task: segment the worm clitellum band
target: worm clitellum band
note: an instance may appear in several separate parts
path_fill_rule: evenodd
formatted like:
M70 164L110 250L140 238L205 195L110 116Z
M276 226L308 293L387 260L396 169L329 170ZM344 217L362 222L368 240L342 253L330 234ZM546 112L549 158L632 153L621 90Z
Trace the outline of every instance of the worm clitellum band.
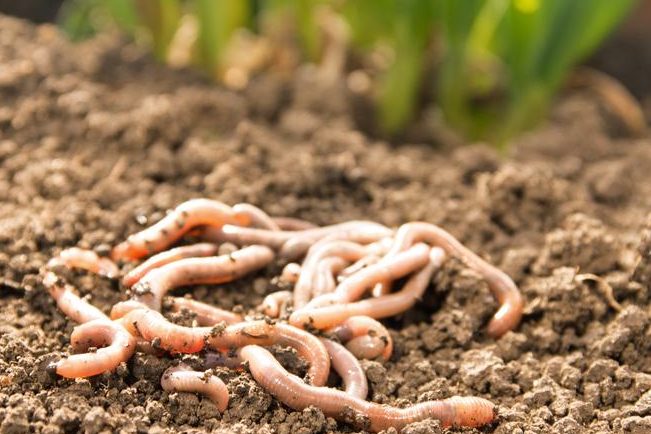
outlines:
M156 224L132 236L112 250L113 260L136 260L154 254L122 277L132 296L114 305L110 317L77 295L73 287L54 274L59 267L82 268L113 279L121 274L117 265L91 251L75 248L67 249L51 260L43 274L43 283L61 311L80 325L73 330L70 346L79 353L52 363L51 368L61 376L72 378L91 376L113 370L138 350L154 354L205 353L206 364L238 368L245 362L255 380L282 403L298 411L312 405L338 420L349 420L351 411L367 422L361 428L376 432L392 427L399 430L407 424L428 418L438 419L442 425L476 427L493 422L496 408L483 398L455 397L398 408L365 401L369 388L358 358L388 360L393 352L393 341L385 325L376 320L407 312L423 294L448 255L457 257L485 278L501 306L488 326L488 333L496 338L519 325L524 301L510 277L477 256L444 230L427 223L408 223L395 230L371 221L353 221L321 227L289 217L273 217L251 204L226 205L209 199L196 199L183 203ZM281 291L267 293L261 306L248 306L248 311L234 313L187 297L171 298L169 305L162 302L168 291L180 286L222 284L261 270L271 263L276 271L285 265L278 281ZM179 365L167 370L160 383L165 390L205 393L224 412L228 405L228 391L220 378ZM298 356L309 363L305 381L287 372L264 347L276 345L293 348ZM163 314L168 309L194 314L196 328L173 323ZM325 387L331 367L341 376L344 390ZM176 242L183 244L186 233L209 242L172 247ZM289 324L282 319L289 312ZM100 347L94 352L86 352L92 347Z

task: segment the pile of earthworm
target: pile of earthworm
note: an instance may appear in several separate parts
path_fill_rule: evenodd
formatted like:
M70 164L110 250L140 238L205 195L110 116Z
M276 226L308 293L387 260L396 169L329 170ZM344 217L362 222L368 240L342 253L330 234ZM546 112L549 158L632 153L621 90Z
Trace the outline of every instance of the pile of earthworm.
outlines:
M456 257L483 277L501 306L488 325L488 334L496 338L517 326L522 314L523 300L511 278L476 255L445 231L430 223L412 222L393 229L371 221L354 221L322 227L288 217L273 218L251 204L226 205L210 199L195 199L183 203L156 224L129 237L113 249L110 258L77 248L65 249L45 266L42 281L62 312L78 324L70 338L73 354L50 365L51 370L66 378L88 377L111 371L138 351L177 354L201 353L207 372L195 371L182 363L164 372L161 382L163 390L205 393L223 413L230 399L225 384L209 369L217 365L246 370L268 392L288 407L299 410L312 406L339 420L363 420L363 428L375 432L429 418L439 419L442 426L476 427L493 422L497 411L491 402L478 397L453 397L399 408L367 401L367 380L358 358L389 358L392 351L392 337L378 320L405 312L420 299L434 275L448 256ZM170 303L174 311L190 311L195 317L194 327L176 325L160 312L168 291L181 286L226 283L265 267L273 261L287 262L279 278L294 290L271 293L253 315L245 316L185 297L171 298ZM129 298L113 306L110 317L83 299L56 273L61 267L85 269L112 279L120 275L119 263L131 270L121 277ZM275 345L290 347L310 365L305 379L289 373L266 348ZM341 377L343 390L325 386L332 368ZM201 242L169 248L187 238ZM128 264L149 257L133 269Z

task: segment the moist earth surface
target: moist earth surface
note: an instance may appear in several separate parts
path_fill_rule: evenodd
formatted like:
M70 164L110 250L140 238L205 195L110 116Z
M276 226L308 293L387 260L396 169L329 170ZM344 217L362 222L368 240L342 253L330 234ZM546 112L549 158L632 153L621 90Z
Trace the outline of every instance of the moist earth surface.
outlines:
M608 110L588 92L564 94L555 105L547 123L515 141L506 156L483 144L460 144L425 116L400 143L390 144L363 133L357 126L360 105L343 83L320 80L315 68L303 67L289 77L261 75L240 93L219 88L191 71L166 69L120 38L104 36L73 46L51 26L36 27L15 19L0 16L0 414L0 433L200 432L280 434L352 433L361 431L324 416L320 410L291 411L267 394L246 372L216 369L232 394L228 409L221 415L209 399L193 394L164 392L159 383L162 372L180 357L137 354L114 372L76 381L53 377L44 367L68 353L72 322L63 316L43 287L38 270L62 248L77 246L102 252L163 216L167 210L189 198L208 197L228 203L250 202L272 214L299 217L322 225L362 218L393 226L418 219L440 225L514 278L527 300L521 327L496 341L485 335L485 325L497 307L483 279L456 260L448 260L421 301L407 313L386 321L396 345L390 362L364 361L372 401L400 405L456 395L476 395L492 400L499 408L498 422L480 431L492 433L651 433L651 329L650 325L651 241L651 139L630 137ZM263 271L227 285L190 287L176 292L228 309L253 310L266 294L278 290L277 276L284 264L277 262ZM81 294L106 312L126 295L119 283L78 271L65 275ZM278 347L273 352L290 371L301 374L307 368L292 352ZM424 434L445 431L429 420L406 426L404 434ZM192 318L168 314L175 321L188 325Z

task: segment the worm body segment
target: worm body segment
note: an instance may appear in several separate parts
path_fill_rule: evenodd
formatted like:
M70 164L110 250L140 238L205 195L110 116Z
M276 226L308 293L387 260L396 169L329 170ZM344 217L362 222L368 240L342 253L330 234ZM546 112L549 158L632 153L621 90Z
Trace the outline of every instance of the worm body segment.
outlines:
M182 364L167 369L161 377L161 385L164 390L170 392L182 392L201 393L209 397L215 404L218 410L222 413L226 410L229 400L229 396L227 388L223 381L216 376L207 373L195 371L186 365Z

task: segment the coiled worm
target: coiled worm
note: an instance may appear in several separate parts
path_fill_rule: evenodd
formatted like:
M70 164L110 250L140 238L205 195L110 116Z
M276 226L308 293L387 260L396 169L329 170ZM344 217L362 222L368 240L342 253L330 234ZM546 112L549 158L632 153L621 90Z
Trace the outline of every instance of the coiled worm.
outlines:
M296 325L308 323L318 329L324 329L336 326L352 316L366 316L377 319L394 316L406 311L414 305L416 301L420 299L430 282L433 272L441 267L446 255L442 249L435 247L430 250L428 264L411 276L400 291L386 295L366 299L355 302L335 304L336 300L331 294L329 302L326 297L321 297L322 305L318 306L319 300L315 299L299 311L293 313L289 322Z
M493 295L500 304L500 308L494 315L488 325L488 334L496 338L513 329L518 325L522 316L524 301L517 287L511 278L502 271L488 263L471 251L445 230L432 224L421 222L413 222L402 225L396 233L394 245L386 256L390 258L406 250L415 243L422 242L441 247L450 255L458 258L469 267L477 272L486 280Z
M268 247L255 245L243 248L229 255L201 258L187 258L176 261L150 271L132 288L134 294L133 299L145 304L153 309L160 310L163 298L170 289L185 285L208 284L215 284L229 282L253 271L263 267L273 260L275 254Z
M261 308L262 313L272 318L278 318L286 308L286 307L291 301L293 296L292 292L288 291L277 291L266 296L263 301Z
M308 374L313 384L322 386L326 382L330 368L330 364L326 349L320 341L314 335L287 324L271 324L265 321L248 321L221 327L185 327L172 323L157 311L144 307L132 310L119 320L133 335L140 336L148 341L156 340L157 346L167 351L178 353L195 353L207 348L215 350L238 348L253 344L267 346L278 344L293 347L299 355L309 362Z
M224 412L228 406L229 398L228 390L223 381L216 376L206 372L195 371L185 364L180 365L168 368L163 374L161 378L161 385L164 390L170 392L181 392L200 393L209 397L216 406L220 413Z
M90 321L75 327L71 336L71 344L75 352L87 351L91 347L103 347L92 353L75 354L53 363L50 366L57 374L67 378L77 378L94 376L114 369L121 363L128 360L134 353L136 346L136 338L130 334L121 325L107 319L102 318Z
M345 344L346 348L359 359L374 359L380 356L385 360L389 359L393 351L393 341L387 329L380 323L374 319L367 316L352 316L328 331L336 336L341 342Z
M299 309L309 302L312 297L312 289L317 266L319 262L328 257L334 256L345 259L350 262L355 261L367 254L365 248L359 244L353 242L340 240L335 240L323 243L318 243L310 249L302 266L300 275L294 287L294 308Z
M393 427L398 430L411 423L429 418L438 419L443 427L478 427L494 422L496 415L496 408L490 401L475 397L454 397L442 400L421 402L404 408L398 408L366 401L352 396L342 391L325 387L314 387L303 382L300 378L287 372L267 350L258 346L250 345L242 348L239 352L241 358L247 362L249 370L254 379L268 392L284 404L295 410L302 410L310 406L321 409L325 415L340 420L350 420L351 412L358 414L366 420L366 424L361 428L377 432Z
M321 338L321 341L327 349L331 361L331 365L335 371L341 378L344 385L344 389L347 394L360 399L365 399L368 394L368 384L366 375L358 359L348 350L344 346L329 339Z

